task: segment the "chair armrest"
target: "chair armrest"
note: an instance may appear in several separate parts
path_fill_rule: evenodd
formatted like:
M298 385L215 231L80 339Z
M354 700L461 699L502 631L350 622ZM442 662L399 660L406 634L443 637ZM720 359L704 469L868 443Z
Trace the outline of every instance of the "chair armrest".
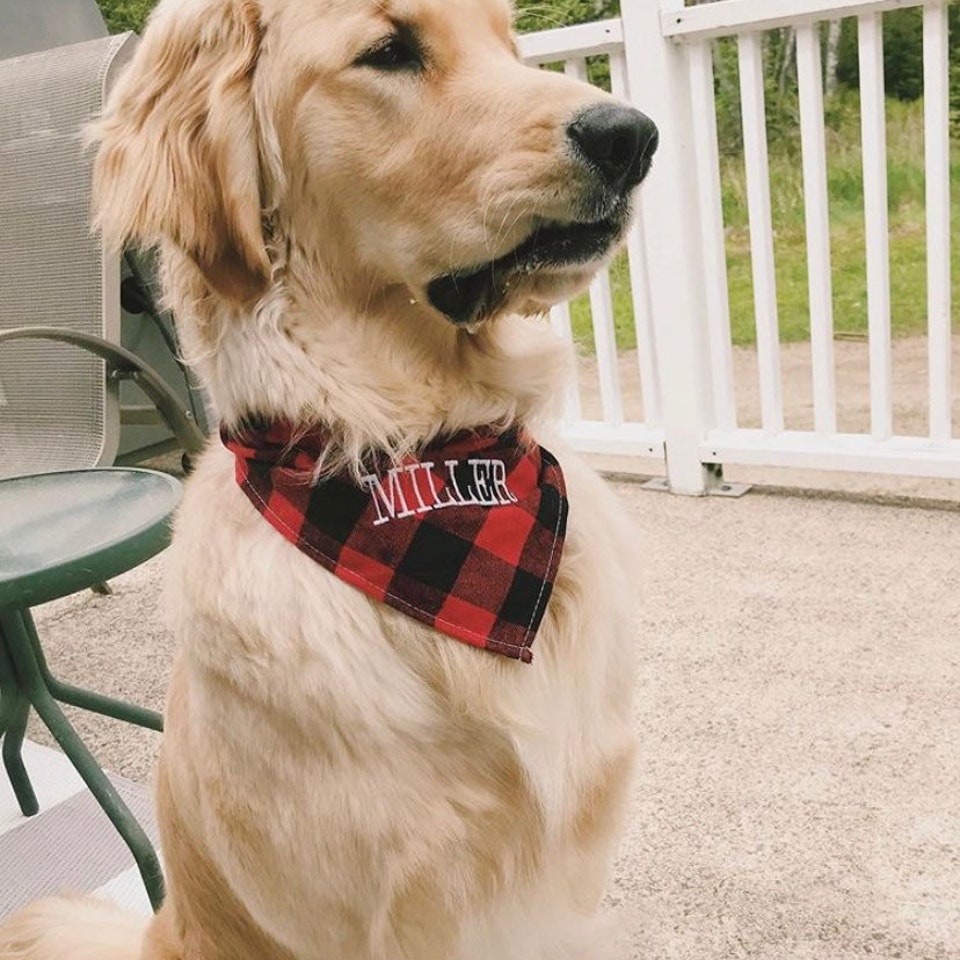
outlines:
M178 397L157 372L129 350L95 335L49 326L11 328L0 332L0 341L19 339L40 339L58 341L80 347L104 359L111 375L131 380L139 386L155 405L160 415L172 431L180 445L189 456L199 453L205 445L206 438L193 419L192 413L184 410Z

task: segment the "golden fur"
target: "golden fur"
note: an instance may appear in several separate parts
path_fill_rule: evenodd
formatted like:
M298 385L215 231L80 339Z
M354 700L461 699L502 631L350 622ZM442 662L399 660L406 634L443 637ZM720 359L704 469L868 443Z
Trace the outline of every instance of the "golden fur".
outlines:
M567 542L555 590L528 666L468 647L374 602L335 578L274 533L233 483L231 456L214 443L188 482L168 560L167 604L181 645L169 697L156 794L170 894L158 917L144 925L94 902L48 900L0 927L0 960L554 960L599 956L594 921L618 832L633 761L630 597L637 591L623 560L635 552L610 490L552 437L546 438L564 465L571 505ZM371 448L401 455L444 431L520 421L544 432L569 356L533 316L585 284L600 261L518 276L493 316L475 330L458 329L430 306L423 291L433 276L496 258L522 243L539 221L570 220L588 174L560 148L571 116L607 96L562 75L531 70L517 62L505 0L163 0L96 129L97 222L109 242L159 246L164 292L178 319L183 345L227 424L251 413L325 425L333 438L328 466L353 466ZM398 22L413 23L429 49L430 65L421 77L356 68L355 59Z

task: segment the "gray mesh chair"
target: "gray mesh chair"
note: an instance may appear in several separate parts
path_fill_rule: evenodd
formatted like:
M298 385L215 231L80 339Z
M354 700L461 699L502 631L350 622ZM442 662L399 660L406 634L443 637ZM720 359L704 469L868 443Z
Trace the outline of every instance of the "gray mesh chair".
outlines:
M95 0L29 0L0 0L0 24L4 25L0 33L0 60L64 46L82 41L106 37L108 30Z
M163 379L134 354L120 347L120 263L117 257L105 256L99 240L89 229L92 156L81 145L81 126L98 115L109 86L137 43L133 33L81 43L0 62L0 340L18 340L0 349L0 477L33 470L113 463L120 443L119 382L131 379L150 397L184 449L195 452L204 443L191 412Z

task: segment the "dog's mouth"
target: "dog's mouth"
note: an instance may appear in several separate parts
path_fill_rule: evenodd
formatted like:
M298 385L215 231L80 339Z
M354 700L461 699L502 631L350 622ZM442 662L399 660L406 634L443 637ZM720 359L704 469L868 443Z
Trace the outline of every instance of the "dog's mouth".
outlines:
M599 221L563 223L545 220L538 223L529 237L512 251L487 263L437 277L427 285L427 294L430 304L457 326L473 326L492 316L508 297L512 288L533 275L551 272L561 273L577 267L587 268L590 264L598 264L621 238L629 220L629 205L624 201L613 214Z

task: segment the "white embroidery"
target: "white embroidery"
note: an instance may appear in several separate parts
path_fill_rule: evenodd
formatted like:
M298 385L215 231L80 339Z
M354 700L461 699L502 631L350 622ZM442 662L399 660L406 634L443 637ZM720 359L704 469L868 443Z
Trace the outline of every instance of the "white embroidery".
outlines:
M398 469L390 469L386 477L387 487L386 491L378 476L370 475L361 478L361 482L369 491L377 512L378 518L373 525L379 525L392 519L413 516L417 511L410 509L406 502L400 480L399 475L402 471ZM397 506L398 499L402 508L398 513ZM388 511L386 516L381 508L381 504Z
M415 463L405 468L407 473L410 474L412 486L416 495L419 505L419 509L415 512L420 513L427 512L435 508L434 506L424 502L419 486L416 479L416 474L422 467L428 471L433 468L434 464L432 463Z
M517 503L518 499L508 487L506 465L502 460L476 458L465 461L473 473L465 494L461 488L456 475L462 461L454 459L443 461L448 475L443 489L438 489L432 471L435 466L434 462L420 462L390 469L383 477L372 474L361 478L361 484L371 495L377 513L376 526L395 520L453 506L501 506ZM408 504L400 478L405 472L416 499L416 505Z
M501 503L518 502L518 498L511 492L507 484L507 479L506 466L502 460L488 461L493 464L494 480L494 484Z

